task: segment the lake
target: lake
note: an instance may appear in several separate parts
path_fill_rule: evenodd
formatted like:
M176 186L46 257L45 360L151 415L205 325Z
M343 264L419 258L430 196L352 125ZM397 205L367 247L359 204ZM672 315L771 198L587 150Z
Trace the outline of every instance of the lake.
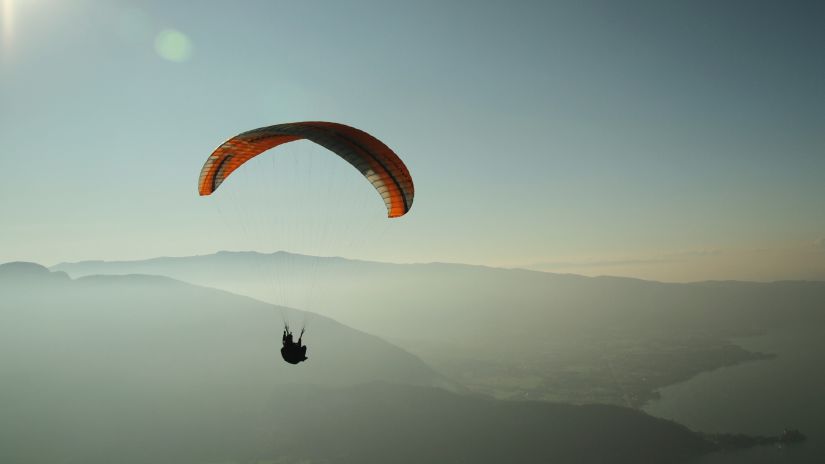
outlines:
M673 420L698 431L777 435L785 428L797 428L809 438L805 443L783 447L771 446L710 456L698 460L696 464L741 463L825 463L825 344L825 332L819 327L811 328L778 330L759 337L734 340L737 344L748 350L777 354L776 358L750 362L701 374L685 382L661 389L662 397L646 406L644 410L652 415Z

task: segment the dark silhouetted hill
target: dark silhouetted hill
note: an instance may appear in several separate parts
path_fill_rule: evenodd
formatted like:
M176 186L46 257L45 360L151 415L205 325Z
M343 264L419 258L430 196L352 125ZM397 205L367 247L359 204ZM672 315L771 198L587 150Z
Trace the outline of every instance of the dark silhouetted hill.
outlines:
M270 432L259 455L262 459L285 454L298 462L378 463L384 462L407 463L433 462L512 463L542 462L565 463L656 463L679 462L714 449L702 437L676 424L624 408L597 405L579 406L533 402L511 402L459 395L436 389L375 383L342 389L283 387L277 392L270 407L280 418L268 423Z

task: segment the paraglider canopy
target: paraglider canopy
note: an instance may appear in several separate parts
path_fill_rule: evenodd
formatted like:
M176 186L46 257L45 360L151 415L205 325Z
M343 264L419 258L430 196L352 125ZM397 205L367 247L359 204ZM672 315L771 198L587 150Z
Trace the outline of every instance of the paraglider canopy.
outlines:
M326 148L341 157L361 172L364 177L371 183L384 200L390 218L400 217L407 213L412 205L414 194L413 182L408 170L399 157L380 140L361 130L342 124L330 122L313 121L282 124L259 128L236 135L219 146L206 161L199 176L199 195L211 195L229 175L247 161L268 150L282 144L303 139L309 140Z

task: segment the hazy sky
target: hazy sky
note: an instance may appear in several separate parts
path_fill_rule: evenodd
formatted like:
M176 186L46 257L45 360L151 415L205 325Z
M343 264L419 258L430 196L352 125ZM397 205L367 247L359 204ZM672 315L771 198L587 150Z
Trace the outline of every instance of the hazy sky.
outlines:
M663 280L825 278L825 2L694 1L514 2L198 1L0 0L0 171L0 261L27 260L48 264L85 259L125 259L209 253L221 249L294 250L400 262L449 261L538 268L557 272L626 275ZM415 205L405 218L387 221L381 200L353 168L309 145L285 146L232 177L214 197L197 197L197 172L213 148L239 131L270 124L302 120L334 120L368 130L394 148L407 163L416 182Z

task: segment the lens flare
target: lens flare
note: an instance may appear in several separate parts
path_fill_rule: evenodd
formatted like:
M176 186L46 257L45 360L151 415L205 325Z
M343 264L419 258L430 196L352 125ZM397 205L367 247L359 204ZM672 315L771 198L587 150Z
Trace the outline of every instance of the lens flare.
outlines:
M191 41L186 35L179 31L172 29L168 29L160 32L155 39L155 49L159 56L167 60L174 62L182 62L186 61L191 57L192 51L192 45Z

